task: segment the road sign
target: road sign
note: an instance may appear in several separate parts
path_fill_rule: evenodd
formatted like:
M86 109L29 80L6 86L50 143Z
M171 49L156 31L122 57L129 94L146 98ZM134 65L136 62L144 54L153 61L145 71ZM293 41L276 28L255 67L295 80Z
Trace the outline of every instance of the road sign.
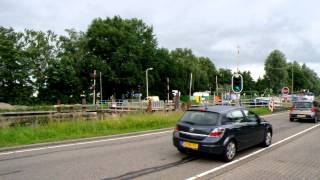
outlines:
M289 94L289 88L287 87L283 87L282 90L282 94L287 95Z
M241 93L243 89L243 78L241 74L234 74L232 77L232 89L234 93Z

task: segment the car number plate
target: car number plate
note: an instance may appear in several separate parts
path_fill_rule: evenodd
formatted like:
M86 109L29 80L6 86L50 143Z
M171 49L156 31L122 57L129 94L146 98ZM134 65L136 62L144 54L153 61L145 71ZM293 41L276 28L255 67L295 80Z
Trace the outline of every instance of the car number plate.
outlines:
M194 150L198 150L199 145L195 143L185 142L185 140L182 144L183 147L193 149Z
M306 117L304 116L306 115L297 115L297 117L302 118Z

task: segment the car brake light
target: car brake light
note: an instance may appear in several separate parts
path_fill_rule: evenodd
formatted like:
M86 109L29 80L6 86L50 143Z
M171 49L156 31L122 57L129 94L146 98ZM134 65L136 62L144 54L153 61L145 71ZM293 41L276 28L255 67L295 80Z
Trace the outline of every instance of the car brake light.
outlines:
M174 130L175 131L180 131L180 130L177 125Z
M225 131L225 129L223 128L215 128L214 130L209 133L209 137L219 137L223 136L223 135Z
M312 109L311 107L311 112L315 112L313 113L317 112L317 108L313 107Z

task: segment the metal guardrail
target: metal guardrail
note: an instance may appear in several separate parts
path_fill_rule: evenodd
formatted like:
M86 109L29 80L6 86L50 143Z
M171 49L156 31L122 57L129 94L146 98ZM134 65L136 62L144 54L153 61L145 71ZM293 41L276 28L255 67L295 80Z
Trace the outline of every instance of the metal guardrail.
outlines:
M48 115L48 116L56 114L82 114L94 112L113 113L129 112L146 111L171 111L175 109L175 105L173 102L157 101L151 102L151 104L147 101L131 101L125 100L123 101L104 101L103 103L94 105L84 105L80 104L68 105L61 104L52 106L53 107L51 111L34 111L14 112L10 112L0 113L0 117L12 117L17 116L15 117L27 116ZM268 107L269 104L265 103L266 104L253 103L252 99L242 99L240 104L248 108L263 107ZM230 101L215 102L213 101L206 101L199 104L200 105L222 105L220 106L227 105L239 105L234 102ZM281 100L274 100L274 109L282 109L287 108L291 106L291 102L284 102L280 99ZM180 104L180 109L185 110L186 104Z
M109 101L111 102L107 102L103 105L97 108L102 110L111 109L116 110L116 109L124 111L125 110L134 110L139 111L147 110L149 105L149 102L145 101L135 102L130 102L126 101L120 102L115 102ZM163 101L153 101L152 103L151 101L151 105L150 109L153 111L164 110L173 110L174 108L174 104L172 103L167 103Z

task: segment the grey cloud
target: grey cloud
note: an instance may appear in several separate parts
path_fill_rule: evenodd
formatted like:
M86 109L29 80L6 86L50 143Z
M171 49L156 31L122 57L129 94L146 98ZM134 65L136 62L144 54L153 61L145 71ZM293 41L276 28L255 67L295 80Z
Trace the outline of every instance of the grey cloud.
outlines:
M40 30L53 30L57 33L63 34L65 28L73 28L84 31L93 18L119 15L124 18L140 18L148 24L153 26L160 47L172 49L179 47L184 48L191 48L197 55L209 57L219 67L233 68L237 59L243 68L251 66L251 68L262 67L265 59L273 49L278 49L285 53L287 58L311 64L319 63L320 51L319 35L320 27L320 15L318 11L319 2L315 1L308 3L297 0L292 1L286 0L267 0L263 1L245 0L238 1L226 0L214 1L206 0L202 1L182 0L173 1L167 0L159 1L137 0L133 1L127 0L108 1L102 0L70 0L66 1L58 0L32 0L26 1L20 0L1 0L0 5L0 26L11 26L19 31L28 28ZM239 44L240 48L240 57L236 53L236 48ZM316 70L320 76L320 69Z

